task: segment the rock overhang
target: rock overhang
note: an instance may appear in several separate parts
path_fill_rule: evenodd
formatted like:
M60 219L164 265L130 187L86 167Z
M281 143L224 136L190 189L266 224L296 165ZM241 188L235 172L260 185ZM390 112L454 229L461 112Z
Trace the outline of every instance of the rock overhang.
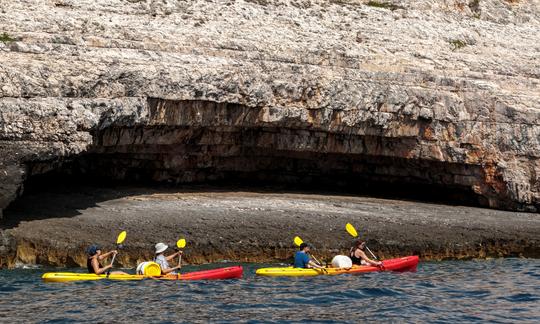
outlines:
M463 184L484 198L485 205L498 208L536 210L539 201L540 129L538 63L533 54L538 43L538 10L530 0L513 6L492 1L483 1L479 8L445 7L436 2L411 2L394 9L372 8L362 3L305 2L303 6L290 2L217 2L194 1L183 3L112 2L96 1L42 3L35 0L10 3L0 18L0 26L12 34L15 41L0 43L2 54L0 105L2 152L2 207L17 196L27 175L46 171L65 159L96 149L99 136L115 129L174 127L213 128L267 129L289 132L286 136L266 135L258 139L275 150L322 154L351 154L445 163L449 166L462 165L476 171L455 173L451 182ZM29 8L35 8L33 20L23 19Z

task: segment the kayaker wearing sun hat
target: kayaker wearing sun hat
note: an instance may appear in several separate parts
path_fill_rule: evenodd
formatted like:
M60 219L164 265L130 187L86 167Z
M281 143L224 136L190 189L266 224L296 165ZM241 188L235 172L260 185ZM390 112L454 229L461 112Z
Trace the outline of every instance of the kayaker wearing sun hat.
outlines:
M105 273L108 269L112 268L112 264L108 265L104 267L101 265L100 261L112 255L117 254L117 250L113 250L106 253L102 254L101 247L98 245L91 245L87 250L88 255L87 262L87 268L89 273L97 274L101 274ZM115 271L110 274L126 274L125 272Z
M178 274L174 271L181 268L180 264L175 267L170 267L168 261L172 260L176 257L182 254L182 251L175 252L171 255L167 256L164 255L165 250L169 247L163 243L157 243L155 246L155 255L154 262L160 265L162 275L169 274Z
M309 253L311 247L312 246L307 243L301 243L299 247L299 251L296 252L294 258L294 267L297 268L311 268L324 269L324 268L316 263L310 258Z
M383 262L379 261L376 261L372 260L365 254L364 250L366 246L365 242L361 240L357 240L352 248L351 247L350 253L350 257L352 261L353 264L358 265L370 265L381 266Z

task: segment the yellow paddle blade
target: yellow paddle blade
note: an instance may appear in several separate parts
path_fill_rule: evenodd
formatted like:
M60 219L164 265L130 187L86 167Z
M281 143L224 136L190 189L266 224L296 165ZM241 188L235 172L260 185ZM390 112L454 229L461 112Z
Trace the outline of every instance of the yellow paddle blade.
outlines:
M125 239L127 234L126 231L122 231L118 236L116 244L121 244Z
M183 239L179 239L176 244L179 249L181 249L185 247L186 245L186 240L182 238Z
M303 241L300 237L296 236L295 238L294 236L294 243L298 246L300 246L303 242Z
M345 227L346 230L351 236L356 237L358 236L358 234L356 230L352 224L348 223L347 223Z

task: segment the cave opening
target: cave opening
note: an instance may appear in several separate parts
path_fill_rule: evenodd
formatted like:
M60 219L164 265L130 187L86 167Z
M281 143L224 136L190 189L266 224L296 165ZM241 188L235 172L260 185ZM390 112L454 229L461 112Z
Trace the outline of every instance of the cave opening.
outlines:
M284 123L261 122L262 110L241 105L200 101L171 101L149 98L149 119L145 124L125 125L114 124L93 131L93 145L82 154L57 162L38 162L27 165L28 175L23 191L28 194L49 190L53 187L71 187L82 184L101 186L131 185L162 186L184 190L186 186L201 185L208 186L204 190L230 188L259 191L295 192L368 196L381 198L400 199L456 205L487 206L485 198L475 193L466 179L482 177L480 168L476 166L400 157L404 154L387 155L388 151L405 151L415 145L415 138L391 138L368 134L338 133L307 127L294 122ZM386 154L376 154L382 150Z
M129 154L86 154L62 164L57 168L45 173L32 176L24 183L24 193L29 194L66 189L75 190L77 186L109 187L125 186L185 190L243 190L259 192L296 192L335 195L350 195L454 205L473 206L484 206L483 197L475 193L470 187L453 184L432 182L428 179L431 171L448 169L448 165L413 162L403 159L359 156L351 157L338 155L300 154L293 152L273 152L274 156L260 155L247 155L230 159L216 158L212 159L220 166L208 165L204 167L184 170L162 168L163 160L144 160L139 154L134 162ZM400 169L400 175L377 173L382 169L395 169ZM410 172L424 173L426 177L413 176ZM228 168L224 166L237 166Z

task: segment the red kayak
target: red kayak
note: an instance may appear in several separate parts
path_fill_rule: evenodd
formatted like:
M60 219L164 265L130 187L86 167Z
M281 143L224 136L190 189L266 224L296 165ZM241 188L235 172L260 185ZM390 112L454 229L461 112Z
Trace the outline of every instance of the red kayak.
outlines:
M212 280L227 279L231 279L242 278L243 270L242 266L235 266L233 267L221 268L209 270L198 271L185 273L177 275L160 277L159 279L172 280Z
M381 267L373 266L357 266L352 268L347 273L358 273L378 271L393 271L402 272L411 271L415 271L419 262L419 256L408 256L399 258L384 260Z

